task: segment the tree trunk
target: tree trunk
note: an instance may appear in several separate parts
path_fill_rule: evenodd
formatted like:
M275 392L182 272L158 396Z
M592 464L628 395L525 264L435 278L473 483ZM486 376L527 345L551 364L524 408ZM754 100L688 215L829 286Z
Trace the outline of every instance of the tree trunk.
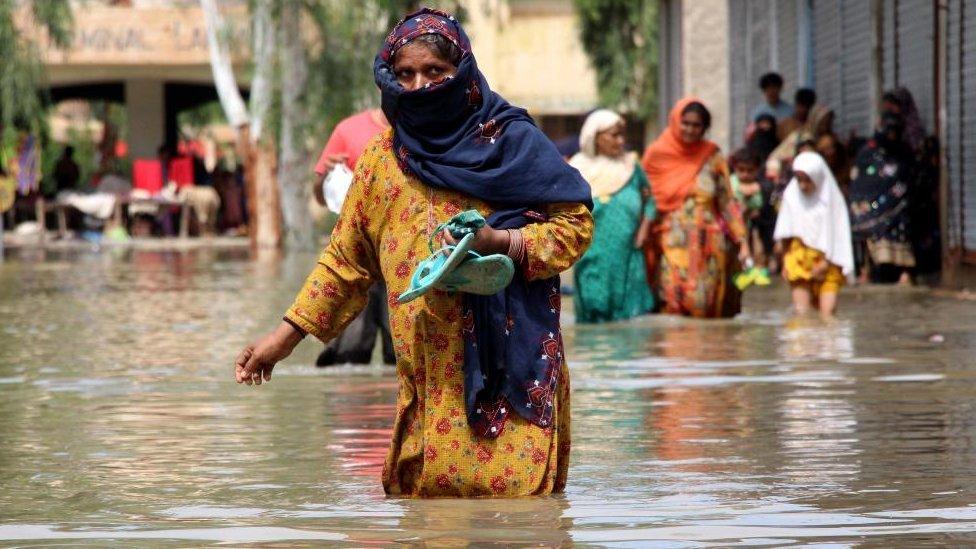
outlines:
M252 241L258 248L275 248L281 245L281 228L282 224L279 191L275 178L276 159L274 143L267 139L261 139L257 144L252 146L252 169L254 176L254 188L256 217Z
M310 194L310 183L308 169L308 159L302 135L306 114L303 102L307 81L307 70L304 49L301 39L301 23L302 5L296 2L285 2L280 7L280 46L281 94L280 159L278 170L286 242L290 248L314 249L315 243L313 227L308 205Z
M248 219L248 232L252 246L260 248L277 248L281 242L281 212L279 195L275 175L275 150L273 142L267 139L260 140L255 143L250 136L250 128L246 126L240 129L237 142L238 154L244 166L244 180Z
M275 27L272 15L272 0L255 0L253 6L252 20L253 28L252 44L254 72L249 105L252 123L250 139L252 143L256 143L264 137L264 129L266 120L270 111L273 99L274 70L275 62Z
M268 0L258 0L255 10L255 46L256 68L252 87L260 91L261 100L256 119L248 115L233 72L228 47L219 39L222 24L216 0L200 0L207 28L211 65L218 94L224 113L228 120L238 131L237 144L239 158L243 160L248 213L248 231L252 245L260 247L277 247L281 241L281 222L280 203L275 178L275 147L260 135L264 118L270 99L271 80L274 70L267 61L269 47L273 49L273 40L269 42L261 31L270 28L270 5ZM253 135L250 130L252 122L257 130Z
M233 127L238 128L249 123L249 117L243 100L237 86L227 45L219 38L223 25L217 4L217 0L199 0L203 12L208 40L209 54L214 82L223 111L229 122Z
M275 56L274 22L272 16L272 0L257 0L253 5L253 52L254 70L251 88L250 109L252 128L247 141L251 166L255 220L250 225L253 244L260 248L277 247L281 245L282 222L279 183L276 178L276 149L272 138L266 135L265 128L273 97Z

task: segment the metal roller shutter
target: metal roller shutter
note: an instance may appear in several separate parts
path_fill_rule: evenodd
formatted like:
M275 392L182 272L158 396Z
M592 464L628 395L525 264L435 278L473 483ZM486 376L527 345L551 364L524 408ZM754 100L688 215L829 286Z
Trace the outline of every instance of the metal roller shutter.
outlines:
M900 0L898 4L899 14L899 64L897 84L906 86L913 92L924 124L928 131L933 131L935 118L934 59L935 35L935 20L934 3L930 0Z
M959 185L961 190L963 209L961 224L964 250L968 253L976 253L976 187L973 176L976 172L976 6L970 1L966 1L962 19L961 70L959 92L961 99L961 115L959 121L961 128L961 138L958 149L960 161Z
M883 42L884 46L884 88L889 89L899 85L909 89L915 98L923 122L928 131L932 130L935 118L934 55L935 10L933 0L897 0L884 3Z
M752 121L748 118L753 109L762 99L758 86L759 76L770 71L778 71L785 79L784 99L790 101L796 86L797 68L796 38L797 28L796 3L773 0L729 0L730 27L731 31L729 37L731 70L730 85L730 133L733 147L741 145L744 128Z
M881 3L882 15L882 34L881 38L882 50L882 72L884 76L883 86L887 88L893 87L894 77L896 70L896 54L899 42L895 39L896 33L892 31L897 27L898 21L897 15L898 11L897 6L900 0L890 0Z
M841 17L840 0L819 0L813 3L813 50L815 59L814 64L814 84L819 102L832 106L836 109L842 105L841 74L841 58L843 51L841 45Z
M872 61L871 40L872 32L870 4L862 0L818 0L813 3L813 15L814 33L813 39L814 63L814 82L819 102L833 108L835 112L835 131L844 139L852 132L863 136L870 133L872 124L871 67Z
M950 0L947 4L946 69L946 104L945 139L946 167L948 178L948 228L947 243L950 248L964 251L971 262L976 258L976 187L971 176L976 168L976 33L976 4L963 0Z
M750 64L750 71L755 80L772 67L770 55L770 35L771 21L769 17L771 0L748 0L747 5L747 13L749 18L746 26L748 37L748 57Z
M733 148L741 143L743 129L747 124L748 115L752 107L752 102L756 100L755 85L750 78L749 61L747 54L748 32L737 32L736 29L746 29L748 20L749 0L729 0L730 33L729 38L730 60L730 138Z
M862 0L844 0L840 3L841 35L840 47L843 54L840 59L841 87L841 95L840 102L834 105L837 116L835 123L835 132L844 139L852 132L862 136L871 135L874 105L871 88L872 61L871 40L872 32L870 4Z
M776 65L786 82L786 87L784 91L784 98L791 103L796 88L800 87L798 65L798 38L799 30L797 1L773 1L776 30L774 49L777 53Z
M946 171L948 179L948 197L946 246L951 249L959 249L962 245L961 227L962 217L962 169L960 160L963 156L963 147L961 117L963 109L962 104L962 77L961 62L963 21L962 16L963 0L949 0L947 8L946 51L946 118L945 135Z

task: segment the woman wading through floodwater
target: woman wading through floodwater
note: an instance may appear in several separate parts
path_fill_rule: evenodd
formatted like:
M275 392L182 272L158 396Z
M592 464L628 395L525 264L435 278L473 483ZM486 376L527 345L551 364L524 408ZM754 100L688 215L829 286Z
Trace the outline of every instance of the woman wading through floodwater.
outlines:
M331 240L279 328L243 350L236 363L237 382L261 384L307 333L328 342L363 308L371 281L382 278L388 286L392 334L396 353L399 391L391 444L381 480L387 493L423 496L512 496L561 492L566 482L569 445L569 382L559 329L559 275L586 251L592 232L590 188L575 169L571 168L526 113L492 92L478 68L467 37L453 16L423 8L396 25L374 62L375 79L382 93L382 107L393 127L373 140L356 166L354 180ZM438 237L437 225L470 208L480 211L489 222L474 238L476 252L508 254L516 264L515 278L505 290L489 298L435 290L410 303L398 303L419 261L429 254L428 237Z

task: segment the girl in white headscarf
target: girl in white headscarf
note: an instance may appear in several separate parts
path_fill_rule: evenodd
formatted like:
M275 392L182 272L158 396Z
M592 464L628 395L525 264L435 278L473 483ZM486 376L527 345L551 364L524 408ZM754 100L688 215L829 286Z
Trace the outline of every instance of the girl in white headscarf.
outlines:
M594 205L594 231L592 245L575 267L575 314L578 322L599 322L620 320L651 312L654 302L647 278L642 248L649 235L650 223L656 216L655 204L644 172L639 166L636 154L625 150L625 122L619 114L602 108L590 114L584 123L580 135L581 151L570 160L570 164L579 170L591 187Z
M839 290L854 274L854 265L849 218L845 200L830 169L818 153L806 152L795 157L792 165L794 176L785 189L774 233L774 239L784 241L783 276L791 284L794 306L798 313L806 313L814 303L824 317L831 317L836 309Z

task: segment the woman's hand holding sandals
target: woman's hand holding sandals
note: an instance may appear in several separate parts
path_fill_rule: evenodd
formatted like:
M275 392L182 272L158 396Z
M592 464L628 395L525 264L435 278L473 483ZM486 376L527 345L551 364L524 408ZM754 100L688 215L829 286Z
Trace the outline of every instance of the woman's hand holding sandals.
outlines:
M510 243L510 236L508 231L495 229L485 226L478 230L473 241L471 249L483 255L494 254L507 254ZM445 229L441 234L444 244L453 246L457 244L458 240L451 235L449 230Z

